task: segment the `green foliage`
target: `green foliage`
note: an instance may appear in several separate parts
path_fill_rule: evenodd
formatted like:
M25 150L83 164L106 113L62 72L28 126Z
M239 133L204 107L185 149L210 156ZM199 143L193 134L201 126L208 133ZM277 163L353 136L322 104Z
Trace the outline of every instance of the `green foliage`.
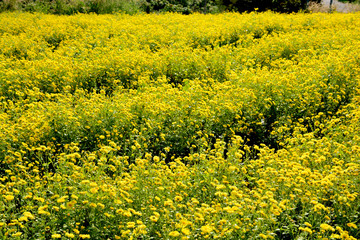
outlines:
M130 14L134 14L140 11L140 2L136 0L53 0L6 0L1 2L0 3L0 11L12 11L16 10L32 12L40 12L45 13L66 15L70 15L78 13L88 13L105 14L119 12L124 12Z
M285 13L296 12L306 9L308 1L306 0L179 0L147 0L144 2L145 10L146 12L161 11L179 12L181 13L188 14L194 12L208 12L229 11L248 12L256 10L257 11L265 11L269 10L279 12L287 12ZM315 0L311 2L320 2L319 0Z
M189 14L195 12L209 12L213 13L218 12L222 9L216 0L145 0L143 3L143 9L148 13L156 11L165 12L177 12L185 14Z
M308 1L306 0L221 0L220 4L224 6L228 10L240 11L240 12L257 10L258 11L265 11L269 10L279 12L286 12L288 13L293 12L297 12L306 8ZM315 0L311 2L320 2L319 0Z
M4 0L0 2L0 11L12 11L16 10L34 12L70 15L78 13L88 13L107 14L121 11L130 14L134 14L140 12L176 12L184 14L188 14L196 12L209 13L216 13L226 11L237 11L241 12L248 11L264 11L269 10L281 12L296 12L306 8L307 0ZM319 3L319 0L314 1Z

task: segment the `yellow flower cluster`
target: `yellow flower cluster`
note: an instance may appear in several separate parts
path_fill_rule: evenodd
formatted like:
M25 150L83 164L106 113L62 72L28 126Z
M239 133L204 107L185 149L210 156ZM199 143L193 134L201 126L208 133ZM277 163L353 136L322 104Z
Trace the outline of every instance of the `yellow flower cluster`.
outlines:
M360 27L359 14L279 14L267 12L246 14L230 13L214 15L197 14L186 16L177 14L143 15L90 15L58 16L22 13L0 13L0 239L359 239L360 110Z

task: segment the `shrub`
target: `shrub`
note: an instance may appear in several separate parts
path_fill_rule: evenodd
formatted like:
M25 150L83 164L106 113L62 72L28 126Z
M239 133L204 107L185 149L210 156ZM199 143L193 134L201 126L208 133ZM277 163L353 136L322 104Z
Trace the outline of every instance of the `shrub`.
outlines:
M16 10L34 12L38 12L56 14L61 14L70 15L78 13L90 13L105 14L119 12L121 11L130 14L134 14L140 11L140 2L136 0L53 0L6 0L1 2L0 3L0 11L11 11Z

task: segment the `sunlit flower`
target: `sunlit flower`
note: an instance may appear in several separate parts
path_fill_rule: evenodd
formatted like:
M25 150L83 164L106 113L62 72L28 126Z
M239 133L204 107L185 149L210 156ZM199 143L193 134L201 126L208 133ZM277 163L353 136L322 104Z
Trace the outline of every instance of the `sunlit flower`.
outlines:
M191 232L190 231L188 228L182 228L181 232L186 235L190 235Z
M12 201L14 198L14 196L12 195L5 195L4 198L8 201Z
M90 235L88 234L81 234L78 236L82 239L90 239Z
M358 228L356 224L352 223L347 223L347 226L351 228L357 229Z
M320 224L320 228L324 230L325 231L335 231L335 229L331 226L327 224L323 223L325 224Z
M177 231L173 231L169 233L169 236L172 237L177 237L181 234Z
M213 227L209 225L206 225L201 227L201 231L206 234L211 233L213 231Z
M22 235L22 232L17 232L11 235L14 237L17 237Z
M65 236L69 238L73 238L76 236L74 234L66 232L65 235Z

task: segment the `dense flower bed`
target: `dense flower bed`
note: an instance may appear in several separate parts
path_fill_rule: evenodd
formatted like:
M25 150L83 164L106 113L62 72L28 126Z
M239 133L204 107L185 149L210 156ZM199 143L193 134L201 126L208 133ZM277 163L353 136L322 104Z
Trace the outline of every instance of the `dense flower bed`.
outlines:
M359 179L360 131L359 84L360 76L360 14L284 14L266 13L202 15L198 14L186 16L175 14L145 15L89 15L59 16L19 13L2 13L0 19L0 239L205 239L359 239L360 183Z

